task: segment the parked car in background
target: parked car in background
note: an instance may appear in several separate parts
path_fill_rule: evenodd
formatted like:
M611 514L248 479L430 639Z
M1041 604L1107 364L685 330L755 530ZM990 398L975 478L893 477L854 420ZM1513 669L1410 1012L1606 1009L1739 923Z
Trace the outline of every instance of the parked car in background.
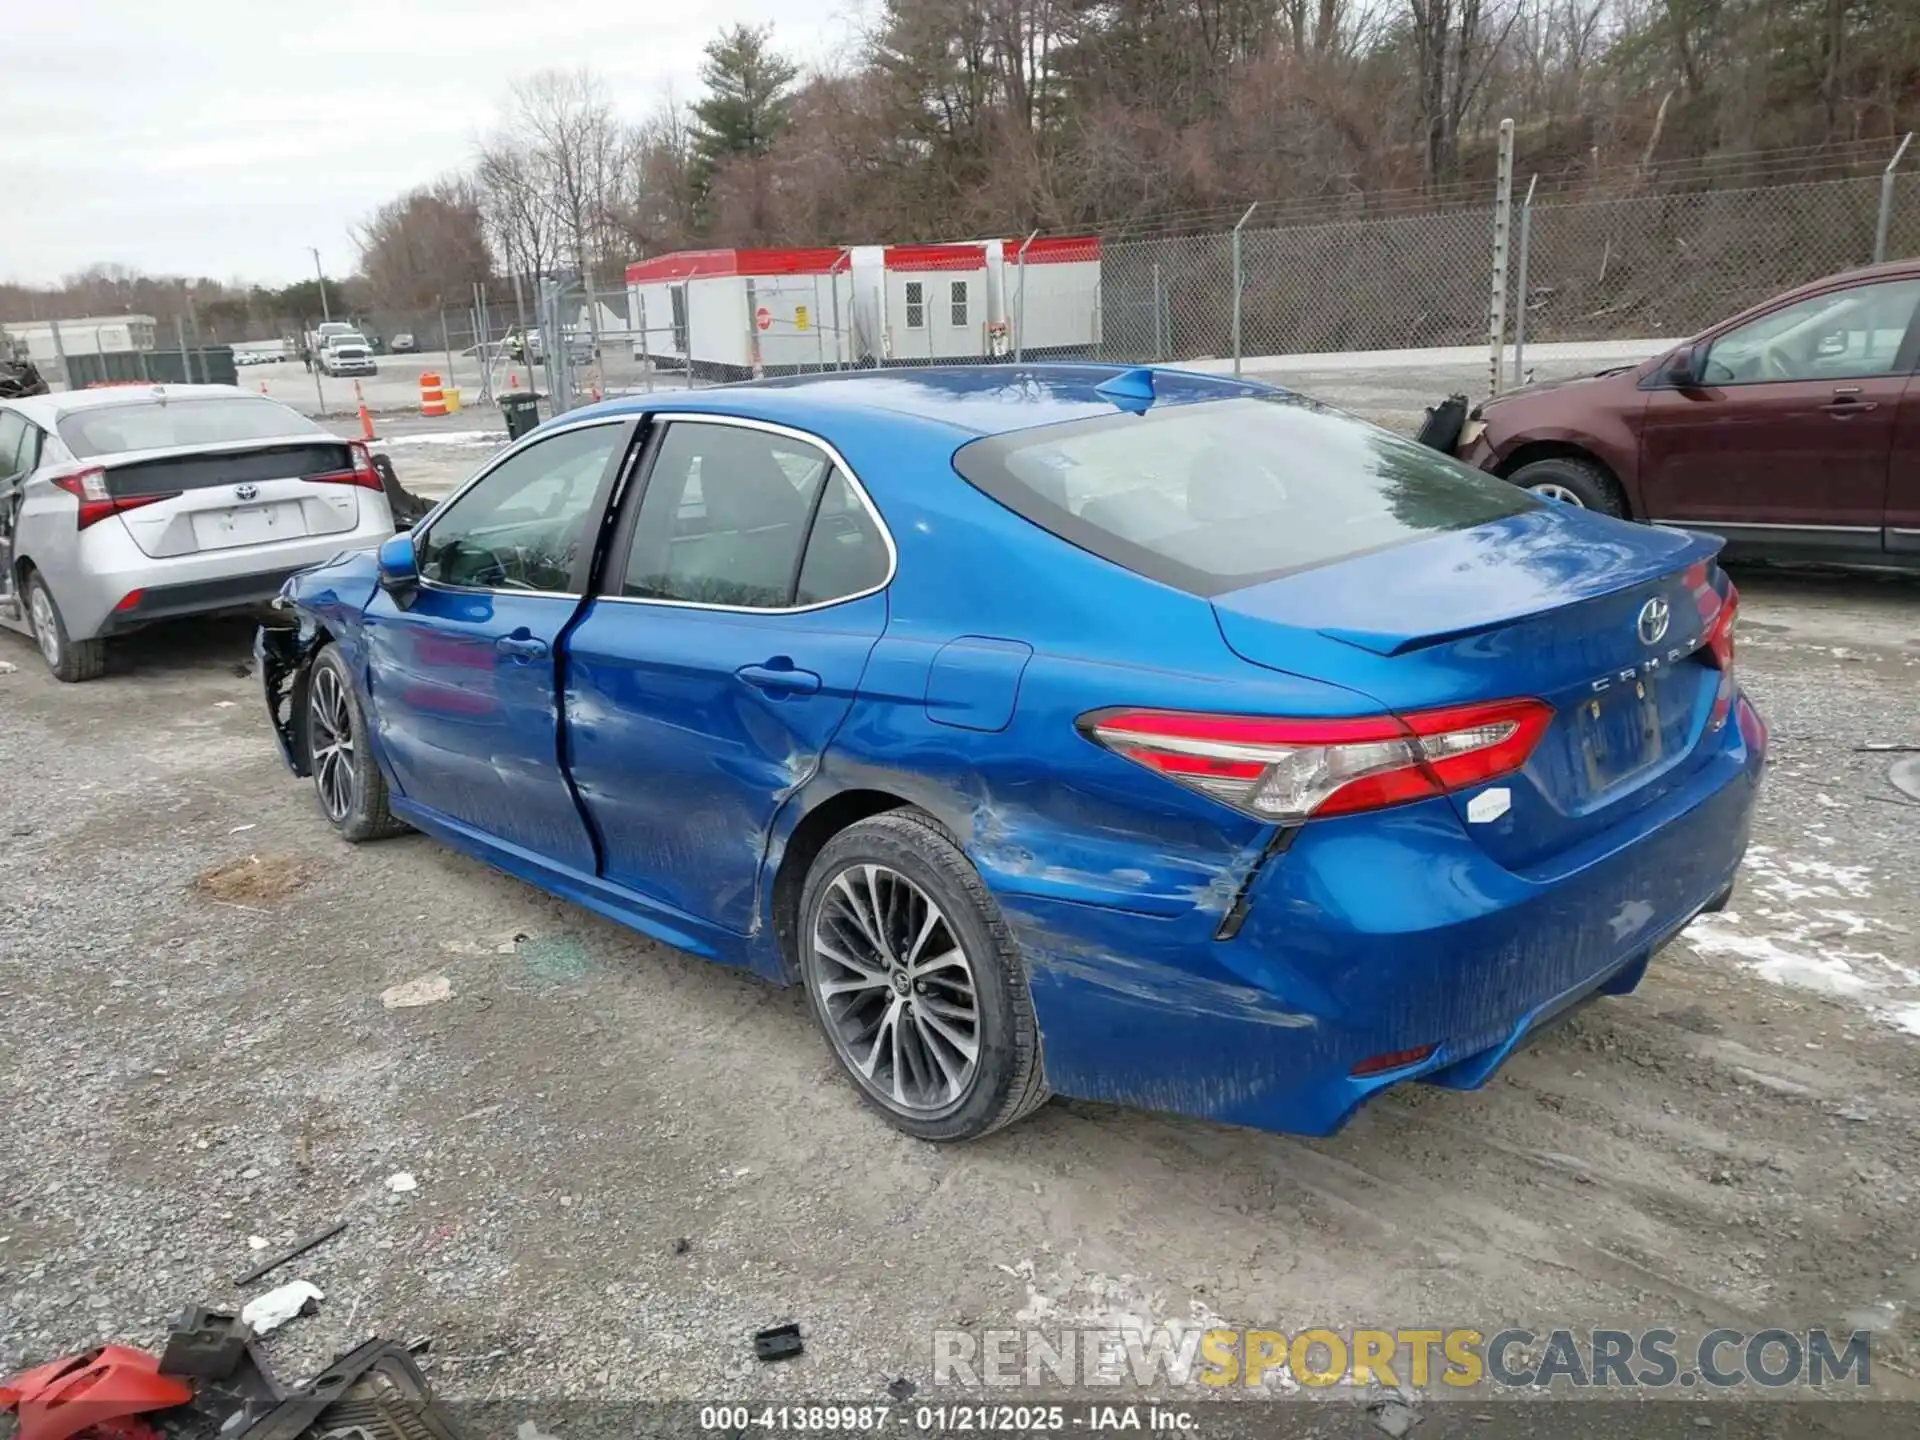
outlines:
M365 445L342 440L278 402L231 386L165 385L66 392L0 402L0 626L29 634L58 679L91 680L103 671L105 639L161 619L248 608L271 599L289 573L356 546L375 546L394 531L390 507Z
M805 987L833 1054L863 1098L899 1129L928 1140L967 1139L1019 1118L1053 1091L1313 1134L1338 1129L1371 1094L1410 1079L1479 1087L1532 1029L1592 996L1633 990L1658 947L1729 894L1755 804L1766 732L1733 676L1735 591L1715 562L1718 541L1554 505L1302 397L1224 378L1097 365L855 373L619 400L557 417L499 455L407 535L292 578L257 648L275 735L340 835L361 842L410 826L662 941Z
M1484 402L1470 413L1455 448L1464 461L1555 499L1619 516L1704 530L1727 538L1728 556L1920 569L1920 285L1920 259L1830 276L1754 307L1649 361L1584 378L1531 386Z
M415 338L411 332L401 332L393 336L388 348L391 354L413 353L417 350Z
M377 374L377 363L366 340L356 333L332 336L325 349L319 352L318 363L323 372L330 376L369 376Z

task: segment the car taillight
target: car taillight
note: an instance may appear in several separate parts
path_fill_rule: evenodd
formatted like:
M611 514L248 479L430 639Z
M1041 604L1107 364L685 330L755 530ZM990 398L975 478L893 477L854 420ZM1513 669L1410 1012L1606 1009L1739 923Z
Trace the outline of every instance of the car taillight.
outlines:
M369 448L363 441L349 441L348 446L352 461L351 468L305 476L310 482L347 484L378 491L384 488L378 471L374 468Z
M1512 772L1522 767L1552 720L1552 707L1537 699L1512 699L1394 715L1341 719L1272 718L1138 710L1095 711L1079 721L1084 734L1119 755L1257 818L1287 821L1377 809L1450 793Z
M104 468L93 468L73 474L50 477L53 484L78 499L77 529L82 531L113 515L178 496L181 492L177 491L127 497L114 497L109 493Z
M1734 632L1739 602L1738 588L1729 580L1726 594L1709 626L1704 644L1708 654L1708 663L1724 671L1731 671L1734 660Z
M1726 594L1709 626L1701 652L1701 659L1721 673L1709 724L1709 731L1717 731L1725 724L1731 710L1736 690L1734 675L1735 644L1734 635L1739 599L1737 587L1729 580Z

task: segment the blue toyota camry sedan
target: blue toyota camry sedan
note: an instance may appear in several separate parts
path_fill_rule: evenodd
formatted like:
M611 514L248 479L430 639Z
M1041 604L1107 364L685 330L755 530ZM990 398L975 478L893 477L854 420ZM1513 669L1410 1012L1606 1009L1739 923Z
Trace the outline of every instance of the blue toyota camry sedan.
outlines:
M1746 843L1767 738L1733 671L1736 595L1707 536L1628 524L1536 497L1284 390L1176 371L1069 365L854 373L623 399L559 417L501 453L408 534L293 577L257 646L283 753L340 835L361 842L412 828L666 943L806 988L818 1023L857 1092L900 1130L931 1140L965 1140L1014 1121L1056 1092L1313 1135L1333 1132L1375 1091L1410 1080L1478 1087L1528 1033L1590 997L1633 990L1656 951L1695 915L1724 904Z

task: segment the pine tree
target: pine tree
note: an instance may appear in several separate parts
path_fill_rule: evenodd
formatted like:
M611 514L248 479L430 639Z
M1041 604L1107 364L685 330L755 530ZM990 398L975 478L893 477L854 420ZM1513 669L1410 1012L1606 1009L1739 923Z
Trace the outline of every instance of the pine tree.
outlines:
M694 105L693 180L697 193L705 195L717 171L731 158L763 158L791 122L791 90L798 68L771 46L771 28L740 24L724 31L707 45L700 76L707 94Z

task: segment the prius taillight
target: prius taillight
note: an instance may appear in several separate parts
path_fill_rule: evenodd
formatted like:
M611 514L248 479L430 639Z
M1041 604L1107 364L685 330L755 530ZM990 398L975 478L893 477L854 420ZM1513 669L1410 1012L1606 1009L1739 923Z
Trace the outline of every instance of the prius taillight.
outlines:
M351 460L350 468L305 476L309 482L347 484L378 491L384 488L379 474L373 465L370 450L363 441L348 441Z
M50 477L52 484L75 497L78 502L76 529L82 531L113 515L178 496L181 492L175 491L118 498L109 493L106 469L96 467L69 474Z
M1155 710L1106 710L1081 717L1080 729L1095 742L1169 779L1258 818L1283 821L1372 810L1451 793L1510 773L1522 767L1552 721L1553 709L1538 699L1512 699L1391 715L1329 719L1238 716Z

